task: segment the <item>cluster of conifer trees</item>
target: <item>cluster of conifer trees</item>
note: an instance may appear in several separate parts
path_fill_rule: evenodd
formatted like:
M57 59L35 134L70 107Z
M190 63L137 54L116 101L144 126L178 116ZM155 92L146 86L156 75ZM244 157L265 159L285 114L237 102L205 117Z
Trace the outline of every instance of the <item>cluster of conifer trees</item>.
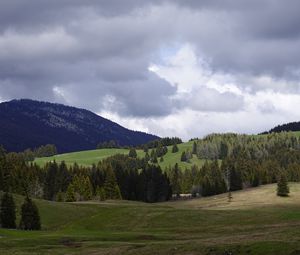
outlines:
M178 165L168 167L166 171L170 179L174 194L186 193L199 194L203 196L213 195L225 192L229 190L233 191L242 189L246 187L254 187L263 184L274 183L280 180L295 181L300 181L300 141L298 137L289 133L279 133L260 136L251 136L231 134L219 135L211 135L202 140L194 141L192 152L202 159L206 160L205 164L201 167L193 166L189 169L180 169ZM182 161L186 161L186 151L181 156Z
M16 220L16 205L13 197L11 193L14 192L12 186L13 182L16 186L17 181L11 182L13 178L13 174L15 174L14 179L19 179L18 172L14 172L15 166L7 158L4 150L0 145L0 193L1 197L0 210L0 221L1 227L6 228L12 228L12 229L17 227ZM27 192L27 189L23 187L19 187L19 188L25 196L25 199L20 210L21 216L20 222L17 226L21 229L28 230L37 230L41 229L40 217L38 209L34 202L31 200ZM18 182L18 184L22 185L21 182Z
M16 158L20 157L24 159L26 161L32 161L37 157L47 157L52 156L57 154L57 150L55 145L51 144L46 144L48 145L43 145L32 150L33 149L27 149L22 152L17 153L13 152L9 153L10 157Z
M55 162L49 162L44 167L40 167L32 163L26 163L18 154L18 157L12 157L2 151L2 155L6 163L0 169L0 191L5 179L10 192L49 200L64 201L72 202L72 201L96 199L102 200L109 199L119 199L136 200L150 202L164 201L169 199L172 195L171 188L167 175L163 173L160 167L156 165L150 164L143 159L138 159L136 156L132 157L125 155L116 155L106 159L91 167L85 167L75 164L68 167L63 161L59 164Z

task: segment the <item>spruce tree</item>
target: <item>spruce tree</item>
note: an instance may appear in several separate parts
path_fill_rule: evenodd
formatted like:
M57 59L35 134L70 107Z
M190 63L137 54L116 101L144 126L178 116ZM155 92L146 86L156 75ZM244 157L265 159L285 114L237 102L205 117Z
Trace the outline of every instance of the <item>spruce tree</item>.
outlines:
M178 163L177 162L173 168L172 168L170 173L169 176L172 188L172 191L174 195L175 193L177 197L179 197L181 192L181 184L180 186L181 181L182 173L178 165Z
M56 201L59 202L63 202L64 198L64 196L63 192L58 192L56 196Z
M150 153L146 152L145 157L145 161L148 162L149 162L150 158L149 154Z
M92 185L90 181L90 179L87 175L83 180L82 187L82 193L83 193L82 195L84 200L88 200L92 199L93 194L93 190Z
M151 158L151 162L155 164L159 162L158 161L156 153L154 153L154 155L152 159Z
M76 201L75 192L73 184L72 183L70 184L69 185L66 192L66 202L72 202Z
M285 174L283 173L281 173L279 177L279 179L277 185L277 196L288 196L289 192L289 189L287 179Z
M111 166L109 165L108 165L105 172L106 176L105 177L104 187L105 194L107 199L122 199L120 191L116 178L115 174Z
M1 201L1 205L0 218L2 228L9 228L13 229L16 228L16 222L15 224L16 218L16 210L14 200L12 196L12 195L7 192L6 191L2 197Z
M137 158L137 153L135 149L134 148L130 148L129 155L129 157L133 158Z
M40 230L41 228L40 218L38 209L35 203L28 197L26 197L21 209L21 213L20 228L26 230Z
M197 155L195 154L197 154L197 144L195 140L193 143L192 155L193 154Z
M172 153L175 153L179 151L178 146L177 148L177 144L174 144L172 148Z
M103 187L99 187L99 185L96 190L96 196L98 200L102 201L106 200L106 197L105 192Z
M181 160L182 162L186 162L187 160L186 153L184 150L181 155Z

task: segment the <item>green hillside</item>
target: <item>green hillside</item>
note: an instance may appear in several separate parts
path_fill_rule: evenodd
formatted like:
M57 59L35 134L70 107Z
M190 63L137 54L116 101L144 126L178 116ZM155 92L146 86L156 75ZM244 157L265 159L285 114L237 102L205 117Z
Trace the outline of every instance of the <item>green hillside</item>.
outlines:
M210 197L191 200L151 204L147 204L136 202L120 201L69 203L48 202L43 200L35 200L40 210L43 231L25 231L0 229L0 254L108 254L201 254L205 255L242 254L298 254L300 247L299 237L300 231L300 184L290 184L291 190L291 196L286 198L275 197L276 185L268 185L242 191L234 192L232 203L227 201L226 194ZM17 196L18 209L23 197Z
M93 164L93 163L97 164L101 160L113 155L118 154L128 154L130 150L126 149L99 149L97 150L92 150L76 152L69 153L56 155L52 157L37 158L35 161L38 165L45 165L47 162L55 160L58 162L65 161L69 165L76 163L83 166L89 166ZM175 165L177 162L182 169L189 168L194 164L201 166L203 165L204 161L199 159L194 155L193 156L189 163L180 161L182 151L192 150L193 144L192 140L189 142L183 143L178 145L179 151L176 153L172 153L172 146L168 146L168 153L164 157L164 161L157 163L164 169L166 167ZM145 155L144 150L137 150L138 157L144 157ZM300 136L300 131L298 132L287 132L294 135ZM262 136L264 137L268 135L266 135L250 135L258 138L258 137Z
M93 164L93 163L97 164L101 160L113 155L118 154L128 154L130 150L126 149L99 149L97 150L93 150L77 152L56 155L52 157L37 158L35 161L38 165L43 165L50 161L56 160L58 162L64 161L70 165L76 162L77 164L85 166L89 166ZM203 165L203 160L199 160L194 154L192 160L191 158L190 163L180 161L182 151L187 150L187 149L192 150L193 142L187 142L178 145L179 151L176 153L172 153L172 146L168 146L168 153L164 157L164 161L159 163L163 169L169 165L174 166L177 162L182 169L191 167L194 164L199 165ZM145 155L144 150L137 150L138 157L144 157Z

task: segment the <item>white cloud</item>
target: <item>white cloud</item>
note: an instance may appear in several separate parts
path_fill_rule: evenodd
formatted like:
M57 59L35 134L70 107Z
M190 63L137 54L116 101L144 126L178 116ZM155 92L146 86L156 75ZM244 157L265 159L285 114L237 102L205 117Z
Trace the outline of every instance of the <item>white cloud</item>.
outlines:
M119 115L107 112L102 114L130 128L143 130L147 132L155 133L161 136L179 136L186 140L195 137L201 137L210 133L219 132L258 133L268 130L276 125L300 119L300 112L294 110L300 108L300 94L287 93L281 90L277 91L276 86L270 86L273 82L279 85L279 81L274 80L270 77L257 77L253 76L251 80L261 83L261 89L256 92L248 89L244 84L240 85L237 80L230 75L219 73L215 73L210 69L209 64L198 60L192 48L188 45L184 45L181 49L168 59L165 59L163 64L158 65L152 64L149 69L178 88L174 98L182 104L170 115L157 118L125 118ZM287 81L285 86L290 86L294 83L292 81L290 85ZM267 83L263 87L263 81Z

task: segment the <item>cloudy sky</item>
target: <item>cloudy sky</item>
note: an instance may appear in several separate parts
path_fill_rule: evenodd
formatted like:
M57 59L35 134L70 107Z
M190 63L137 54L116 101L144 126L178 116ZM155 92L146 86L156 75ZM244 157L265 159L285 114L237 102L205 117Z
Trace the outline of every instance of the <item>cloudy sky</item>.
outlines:
M185 139L202 136L214 132L226 132L255 133L267 130L275 125L291 121L300 121L300 0L278 0L182 0L84 0L1 0L0 5L0 102L16 98L29 98L66 104L85 108L118 122L128 128L150 132L162 136L179 136Z

